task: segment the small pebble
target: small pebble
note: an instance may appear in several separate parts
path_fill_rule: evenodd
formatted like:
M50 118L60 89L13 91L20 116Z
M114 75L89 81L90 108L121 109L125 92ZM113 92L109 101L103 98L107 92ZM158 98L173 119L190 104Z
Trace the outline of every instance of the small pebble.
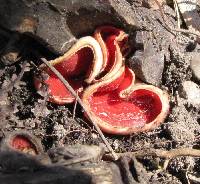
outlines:
M54 134L57 136L58 140L63 139L68 133L66 129L65 129L63 125L59 124L56 122L54 126Z
M116 140L113 142L113 146L114 150L117 150L119 148L119 144L118 140Z
M157 53L153 51L143 51L145 52L136 51L135 53L128 61L130 67L135 73L137 78L138 78L144 82L146 82L153 85L158 86L162 83L162 75L164 67L164 55L162 52L158 53ZM148 46L151 47L153 46Z
M192 57L190 64L190 67L195 77L199 80L200 80L200 53L195 53Z
M98 135L96 133L92 133L91 136L93 139L98 139Z
M200 105L200 90L199 86L195 83L191 81L186 81L182 83L182 89L180 91L180 96L186 99L187 99L188 103L189 103L195 106L196 105Z

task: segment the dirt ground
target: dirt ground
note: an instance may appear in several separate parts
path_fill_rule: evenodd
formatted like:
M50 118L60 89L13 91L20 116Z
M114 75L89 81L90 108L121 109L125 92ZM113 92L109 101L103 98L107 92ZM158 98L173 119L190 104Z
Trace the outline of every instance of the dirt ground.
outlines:
M158 9L155 10L149 7L141 6L134 1L129 1L137 15L138 21L142 27L134 32L129 33L134 43L137 42L136 38L140 39L140 33L144 33L142 39L151 40L156 48L160 47L164 54L164 70L162 74L161 88L166 90L170 95L170 112L167 118L163 124L154 130L149 132L124 136L104 135L116 153L136 151L151 148L158 149L169 150L177 148L200 148L200 108L190 103L186 99L181 96L182 89L181 86L184 81L192 81L200 85L200 82L192 74L190 67L190 59L193 52L200 52L200 46L195 40L194 36L176 32L170 33L163 26L163 20ZM25 36L20 39L19 43L22 43L26 45L18 61L10 65L6 65L1 60L0 67L0 111L1 125L0 135L3 140L5 133L11 132L15 130L26 130L40 139L45 150L67 145L81 144L98 145L103 143L95 129L88 120L84 118L81 107L77 105L75 117L73 120L73 113L74 105L55 105L46 101L47 97L42 97L35 89L33 83L33 77L41 63L32 51L35 50L48 59L57 57L34 40ZM194 183L198 183L200 169L199 165L200 161L199 158L187 157L181 157L173 159L169 162L166 170L163 170L164 159L149 157L139 159L146 171L148 178L146 183ZM173 8L168 5L164 6L167 19L171 25L177 25L177 20ZM2 52L8 40L7 36L0 34L0 51ZM156 36L151 38L150 33L154 32ZM139 48L132 47L133 53ZM158 49L153 52L160 52ZM151 29L152 26L157 28Z

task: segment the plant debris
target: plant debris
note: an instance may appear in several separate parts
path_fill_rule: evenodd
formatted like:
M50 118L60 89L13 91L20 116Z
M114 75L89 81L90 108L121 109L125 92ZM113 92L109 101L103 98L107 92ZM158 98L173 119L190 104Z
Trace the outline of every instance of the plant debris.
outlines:
M198 64L198 54L200 50L200 46L198 41L199 33L191 29L179 10L179 1L172 1L158 0L156 4L154 0L149 1L143 0L124 0L120 1L114 0L89 2L64 0L60 1L46 0L48 1L3 0L0 9L1 18L0 23L0 114L1 121L0 128L0 183L11 184L14 180L16 184L26 183L51 184L63 183L70 184L93 183L97 184L108 183L126 184L139 183L174 183L178 184L199 183L199 173L200 169L199 164L200 110L193 96L198 96L199 90L191 90L186 84L192 84L195 89L199 89ZM63 55L79 38L91 35L94 30L101 38L101 26L111 25L125 31L129 37L128 42L129 48L125 47L122 53L126 66L131 67L135 74L136 84L139 79L146 83L155 85L169 93L170 107L168 116L161 125L150 131L127 135L117 135L103 134L94 119L89 119L84 111L84 106L79 96L81 92L73 91L73 101L78 104L65 104L59 105L49 102L50 92L45 82L48 78L45 72L41 72L41 64L59 58L58 53ZM41 143L43 154L32 155L9 148L4 142L14 133L26 132ZM35 75L43 82L40 91L36 90L33 80ZM101 75L95 77L94 81L88 85L96 85L107 74L102 71ZM158 68L154 67L150 68L151 58L155 64L160 61ZM134 70L134 59L138 59L138 69ZM69 9L63 10L65 3L61 3L67 1ZM87 89L88 84L84 81L83 91ZM195 11L199 9L198 0L195 5ZM47 58L43 62L40 58ZM64 89L70 86L65 84ZM33 29L35 24L38 29ZM19 33L17 28L22 28ZM101 65L106 67L106 62ZM49 68L55 69L50 64ZM21 27L16 25L23 23ZM151 75L155 77L150 80ZM147 61L149 65L144 65ZM21 22L17 20L25 20ZM86 72L86 76L90 75Z

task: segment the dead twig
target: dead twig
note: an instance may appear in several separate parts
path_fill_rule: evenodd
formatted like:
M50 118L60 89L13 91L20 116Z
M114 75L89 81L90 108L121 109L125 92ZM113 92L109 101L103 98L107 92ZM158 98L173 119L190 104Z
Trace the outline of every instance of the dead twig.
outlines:
M54 67L48 63L48 62L45 58L41 58L41 60L44 64L50 68L53 73L54 71L54 73L61 81L74 97L77 98L77 101L81 106L86 113L90 121L91 121L98 132L103 141L107 147L111 154L114 159L114 160L118 160L118 156L114 151L106 139L104 135L97 124L95 120L85 106L79 96L78 97L75 90L74 92L74 90L71 86L64 78L59 72L59 71L54 68L56 67Z
M118 153L117 152L118 157L125 156L133 157L133 156L137 157L141 157L150 156L163 158L167 159L171 159L182 156L200 157L200 150L196 149L188 148L179 148L177 149L173 149L168 151L159 149L151 149L147 150L147 149L134 152ZM106 156L108 158L111 156L108 154Z
M76 92L75 105L74 103L73 114L72 118L74 121L76 110L77 104L78 90Z
M181 24L181 20L180 13L178 8L178 4L176 0L174 0L174 6L177 18L178 27L180 30Z
M164 150L160 150L154 149L149 152L145 153L140 152L136 152L136 156L139 156L143 154L155 156L168 159L171 159L176 157L185 156L200 157L200 150L196 149L188 148L180 148L176 149L173 149L168 151Z

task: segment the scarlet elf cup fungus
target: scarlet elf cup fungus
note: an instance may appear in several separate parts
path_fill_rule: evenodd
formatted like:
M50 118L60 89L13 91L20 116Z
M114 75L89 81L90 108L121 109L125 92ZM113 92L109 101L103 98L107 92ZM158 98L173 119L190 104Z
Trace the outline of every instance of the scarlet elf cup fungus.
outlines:
M98 43L93 37L88 36L80 39L67 53L60 57L54 60L50 61L50 64L54 66L64 77L71 85L76 92L81 92L84 85L91 83L99 73L101 69L103 62L103 58L100 45ZM49 69L45 65L41 65L40 68L46 72L50 76L45 82L48 86L50 92L50 96L49 101L54 103L61 104L72 103L75 99L55 74ZM35 77L35 85L38 90L41 85L40 81Z
M169 102L168 95L160 89L153 86L135 82L135 76L132 70L125 66L123 57L127 48L127 40L128 36L122 30L109 26L104 26L99 28L95 31L94 38L90 37L85 37L80 39L65 55L50 62L64 77L72 86L75 90L79 89L83 89L83 83L87 84L81 95L82 100L86 108L90 111L90 115L95 119L101 129L106 132L114 134L120 134L124 135L139 132L147 131L156 127L164 121L169 109ZM74 101L74 97L69 92L58 78L46 67L42 65L40 68L44 70L50 76L45 82L49 87L51 97L50 97L49 101L59 104L69 103ZM39 88L40 81L36 80L36 88ZM79 78L79 80L74 80L74 76Z
M27 154L33 155L37 155L43 152L42 146L38 140L32 135L27 132L23 131L16 131L18 132L13 132L13 133L6 136L3 140L1 144L1 150L6 150L10 149L13 150Z

